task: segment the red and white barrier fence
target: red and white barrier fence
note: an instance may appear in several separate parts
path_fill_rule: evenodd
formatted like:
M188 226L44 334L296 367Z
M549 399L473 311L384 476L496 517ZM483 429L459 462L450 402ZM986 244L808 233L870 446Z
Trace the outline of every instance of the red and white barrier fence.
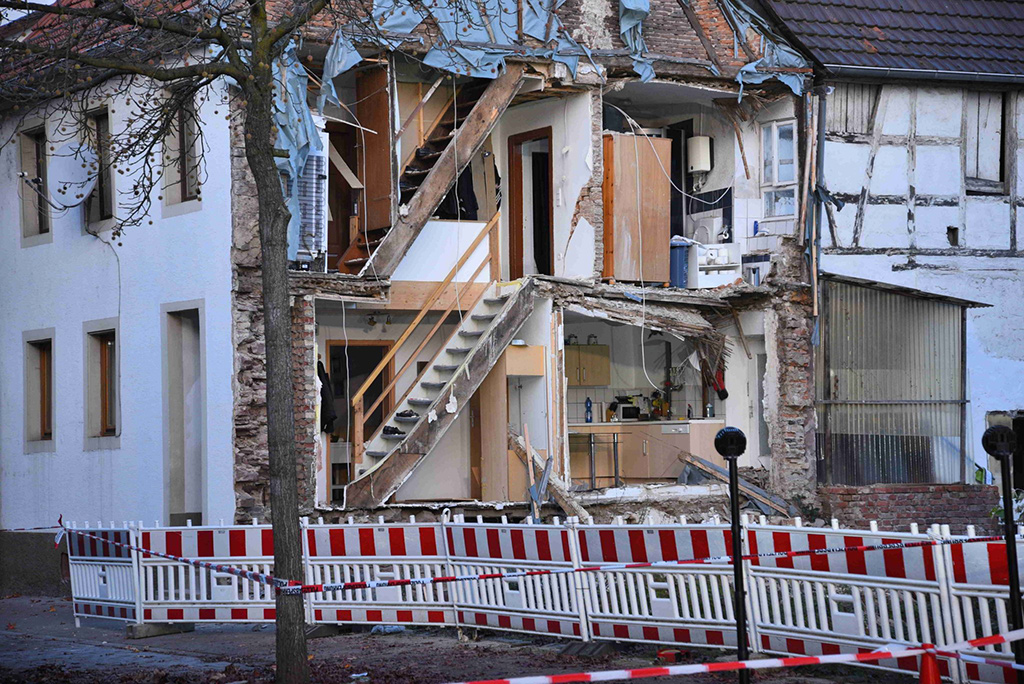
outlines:
M926 654L940 655L953 654L962 649L998 644L1007 644L1024 638L1024 629L1003 634L937 648L929 645L896 650L882 650L865 653L841 654L810 657L794 657L653 667L623 670L611 670L551 675L530 676L462 682L457 684L560 684L576 682L612 681L733 671L788 668L812 665L876 663L885 660L915 659Z
M731 537L722 523L651 526L558 524L546 525L470 522L458 518L435 523L311 525L303 520L304 583L289 582L273 577L273 537L268 526L158 528L68 529L76 613L142 622L272 621L276 593L305 593L309 623L358 623L462 625L590 639L730 647L736 644L732 604ZM813 657L866 653L894 643L956 643L1006 631L1007 570L1001 537L954 537L938 526L924 536L914 529L909 534L767 525L763 519L758 525L745 521L743 569L747 588L750 644L753 651ZM1007 646L988 644L954 667L941 663L951 678L1004 682L1004 669L985 661L1008 662L1012 657ZM878 666L899 670L917 670L916 659L904 658Z

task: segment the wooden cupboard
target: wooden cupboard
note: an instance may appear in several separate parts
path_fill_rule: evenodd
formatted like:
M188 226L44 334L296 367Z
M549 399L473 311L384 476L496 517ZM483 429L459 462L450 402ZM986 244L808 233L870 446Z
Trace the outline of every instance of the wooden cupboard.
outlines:
M569 386L608 386L611 380L610 349L608 345L566 345L565 350L565 371Z
M620 280L665 283L669 281L670 214L671 186L668 173L671 168L671 140L615 133L604 135L603 215L604 219L604 277Z

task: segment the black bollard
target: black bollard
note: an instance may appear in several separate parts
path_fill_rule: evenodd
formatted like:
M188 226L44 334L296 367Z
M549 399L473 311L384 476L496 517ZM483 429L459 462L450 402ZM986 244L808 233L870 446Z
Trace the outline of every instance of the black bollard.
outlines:
M745 591L742 568L742 546L739 497L738 458L745 451L746 437L742 431L734 427L725 427L716 434L714 445L719 454L727 460L729 468L729 482L731 515L733 571L734 571L734 615L736 620L737 638L737 658L742 661L747 660L749 656L745 608ZM737 670L739 684L749 684L749 672L745 670Z
M1010 427L1001 425L989 427L983 434L982 445L986 452L1001 462L1002 497L1003 501L1003 522L1009 574L1009 621L1012 630L1024 629L1024 617L1022 613L1021 594L1016 543L1016 522L1013 516L1013 488L1012 459L1016 444L1016 435ZM1017 641L1012 644L1016 664L1024 666L1024 642ZM1024 672L1017 671L1017 684L1024 684Z

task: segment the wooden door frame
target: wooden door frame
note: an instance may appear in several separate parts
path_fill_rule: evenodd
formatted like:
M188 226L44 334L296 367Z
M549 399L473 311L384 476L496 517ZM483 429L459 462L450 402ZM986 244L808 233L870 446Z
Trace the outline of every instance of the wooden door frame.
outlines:
M327 366L329 369L332 347L342 347L373 346L382 348L384 355L395 345L395 340L357 339L329 339L324 342L328 358ZM388 393L381 405L385 418L394 408L395 390L394 386ZM382 383L387 384L395 375L395 360L393 356L382 376ZM351 432L346 437L346 441L350 442ZM346 404L346 411L351 411L351 406ZM347 428L351 431L352 427L351 420Z
M555 270L554 234L555 228L553 213L554 202L553 141L552 126L540 128L509 136L507 140L508 152L509 202L509 280L515 280L523 276L524 264L523 246L524 242L523 187L522 181L523 167L522 147L524 143L544 139L548 141L550 197L549 206L549 223L550 227L549 246L551 257L551 271Z

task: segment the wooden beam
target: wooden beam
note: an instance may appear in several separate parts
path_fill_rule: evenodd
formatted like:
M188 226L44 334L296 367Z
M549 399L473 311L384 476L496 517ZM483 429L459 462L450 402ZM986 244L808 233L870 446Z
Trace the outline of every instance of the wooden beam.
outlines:
M403 452L389 455L371 472L348 485L345 496L346 508L374 508L387 502L422 462L455 421L461 410L469 405L470 399L499 360L525 320L534 311L533 280L528 280L513 296L514 300L502 311L456 373L457 378L452 387L459 410L452 414L442 408L451 395L447 393L439 397L434 406L439 406L435 422L421 421L412 428L402 446Z
M554 499L566 514L578 517L582 523L590 524L593 518L565 486L556 474L552 473L548 483L548 487ZM546 458L533 449L527 450L523 437L516 435L509 430L508 440L509 449L517 455L524 464L531 460L534 469L542 473L546 463ZM527 453L532 454L532 459L528 458Z
M388 302L384 308L390 310L405 310L418 311L426 305L430 294L431 288L436 287L436 283L425 281L392 281L389 291ZM462 303L464 311L467 304L475 300L483 290L487 287L487 283L479 282L475 283L459 283L456 291L456 285L452 283L445 287L429 305L428 311L444 311L453 303L457 296Z
M677 0L691 26L697 35L709 58L716 68L720 68L721 65L717 57L716 52L707 35L703 29L695 12L689 4L688 0Z
M362 273L373 273L379 277L389 277L395 270L406 252L455 182L457 177L468 165L495 125L499 117L508 107L523 81L525 66L521 64L508 64L505 71L491 83L457 130L457 134L444 150L408 205L406 215L399 219L363 269Z

